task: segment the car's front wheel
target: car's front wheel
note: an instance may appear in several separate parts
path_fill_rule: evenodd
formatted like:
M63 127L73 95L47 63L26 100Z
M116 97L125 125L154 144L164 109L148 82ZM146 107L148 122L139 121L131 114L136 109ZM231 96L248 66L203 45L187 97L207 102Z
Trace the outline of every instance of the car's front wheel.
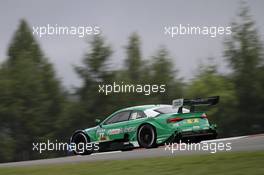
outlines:
M87 144L91 143L90 142L90 140L84 132L76 132L78 133L74 133L71 139L71 148L75 155L87 155L92 153L92 149L88 150L87 148Z
M146 125L142 125L138 130L137 139L138 137L138 142L141 147L148 148L152 148L157 146L156 139L156 132L154 127L148 124L144 124Z

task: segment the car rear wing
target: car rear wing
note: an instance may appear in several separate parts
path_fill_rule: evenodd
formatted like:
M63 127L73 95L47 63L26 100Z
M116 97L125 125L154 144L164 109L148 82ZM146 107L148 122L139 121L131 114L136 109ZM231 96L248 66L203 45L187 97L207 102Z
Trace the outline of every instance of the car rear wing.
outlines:
M209 106L214 105L218 103L220 98L219 96L215 96L211 97L205 98L187 99L177 99L173 100L172 105L175 108L179 108L178 113L182 113L182 107L185 106L190 106L190 112L194 112L195 108L195 106Z

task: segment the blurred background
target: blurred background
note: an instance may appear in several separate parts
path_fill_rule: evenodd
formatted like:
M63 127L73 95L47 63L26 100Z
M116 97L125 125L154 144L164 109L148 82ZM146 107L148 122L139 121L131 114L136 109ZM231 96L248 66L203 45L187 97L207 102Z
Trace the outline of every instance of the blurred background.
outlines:
M61 156L66 152L52 152L41 154L32 151L32 143L49 140L68 141L73 131L82 128L94 126L94 118L102 119L119 109L130 106L148 104L169 104L176 98L192 98L219 95L221 99L219 105L208 109L208 116L211 122L218 125L219 136L223 137L264 133L264 75L263 38L264 32L263 9L264 1L252 1L248 2L234 1L162 1L102 1L76 1L72 2L56 1L9 1L5 0L0 2L0 19L1 23L0 34L0 59L1 63L0 72L0 162L16 161ZM51 36L39 37L32 34L32 26L46 26L46 24L68 26L88 26L95 25L99 26L102 34L83 38L71 36ZM232 35L212 37L194 35L171 38L164 35L164 26L181 24L196 26L232 26ZM131 84L166 84L166 93L146 95L131 93L122 93L106 95L98 92L98 84L111 84L115 82Z

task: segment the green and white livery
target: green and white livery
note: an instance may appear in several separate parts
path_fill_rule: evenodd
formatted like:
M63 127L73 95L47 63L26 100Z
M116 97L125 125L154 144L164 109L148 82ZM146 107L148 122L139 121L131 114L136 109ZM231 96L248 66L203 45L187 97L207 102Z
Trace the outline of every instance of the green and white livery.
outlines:
M145 105L126 108L115 112L104 120L102 121L96 119L96 127L76 131L72 136L70 140L71 143L79 144L96 143L99 145L99 151L126 150L132 149L136 147L151 148L170 142L179 142L180 140L183 142L199 142L204 140L217 138L216 126L209 123L208 119L205 112L199 112L195 111L195 107L201 105L216 105L219 101L219 96L200 99L202 98L187 100L189 99L181 99L173 100L172 105ZM88 150L82 153L78 153L78 151L74 151L75 154L89 154L93 152L93 150Z

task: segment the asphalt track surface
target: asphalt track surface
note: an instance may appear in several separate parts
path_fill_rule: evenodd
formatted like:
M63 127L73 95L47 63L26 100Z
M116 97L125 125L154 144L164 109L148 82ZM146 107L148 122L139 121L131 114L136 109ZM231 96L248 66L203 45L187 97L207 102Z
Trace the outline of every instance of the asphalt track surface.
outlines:
M166 156L169 157L181 155L207 154L213 154L214 148L206 151L202 150L192 150L188 149L184 150L179 150L181 145L174 144L172 152L172 145L168 146L162 146L157 148L149 149L135 149L131 151L127 151L123 152L119 151L99 153L95 153L91 155L83 156L72 156L57 158L49 159L45 159L30 161L13 162L9 163L4 163L0 164L0 167L9 167L26 166L39 165L56 164L73 163L86 162L90 162L108 160L119 160L134 159L138 159L154 157L162 157ZM264 133L259 135L245 136L220 139L204 141L200 144L205 144L209 145L213 143L212 145L221 143L221 145L229 143L232 149L228 151L227 150L221 151L218 150L215 154L222 152L246 151L251 151L264 150Z

